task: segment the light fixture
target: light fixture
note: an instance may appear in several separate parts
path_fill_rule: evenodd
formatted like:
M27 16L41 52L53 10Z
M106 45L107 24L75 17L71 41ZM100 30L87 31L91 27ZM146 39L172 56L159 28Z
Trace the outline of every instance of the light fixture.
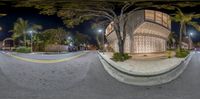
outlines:
M98 32L100 33L104 30L101 29L99 29Z
M194 34L191 32L188 34L191 36Z

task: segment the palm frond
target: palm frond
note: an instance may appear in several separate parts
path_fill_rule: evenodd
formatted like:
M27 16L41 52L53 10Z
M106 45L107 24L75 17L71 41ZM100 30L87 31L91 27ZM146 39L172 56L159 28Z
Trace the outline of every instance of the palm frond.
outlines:
M196 22L189 22L188 24L194 27L196 30L200 31L200 24L199 24Z
M193 16L191 17L196 18L200 18L200 14L193 14Z

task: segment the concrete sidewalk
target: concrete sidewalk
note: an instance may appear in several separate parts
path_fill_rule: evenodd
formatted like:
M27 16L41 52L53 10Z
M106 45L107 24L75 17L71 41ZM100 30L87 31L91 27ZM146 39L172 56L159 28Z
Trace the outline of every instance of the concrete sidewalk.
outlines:
M113 62L115 61L111 60L112 56L112 53L110 52L104 52L104 54L100 53L99 54L105 58L103 59L105 59L110 62L114 63L117 67L123 70L134 74L143 75L154 75L162 73L174 68L178 65L183 61L186 59L184 58L175 58L177 57L169 58L162 59L146 60L140 60L130 59L123 62Z
M175 79L184 71L188 64L194 53L193 52L185 58L181 59L166 59L150 61L136 61L130 60L122 62L115 62L112 60L111 60L109 55L105 53L104 54L100 53L99 54L99 58L104 67L105 70L113 77L119 81L124 83L129 84L143 86L148 86L157 85L169 82Z

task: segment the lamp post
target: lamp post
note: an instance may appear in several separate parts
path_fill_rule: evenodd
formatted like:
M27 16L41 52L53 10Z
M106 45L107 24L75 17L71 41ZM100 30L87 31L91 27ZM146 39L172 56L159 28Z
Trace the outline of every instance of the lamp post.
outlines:
M189 34L189 49L192 49L192 37L193 33L191 31Z
M33 52L32 39L32 37L33 31L29 31L29 32L31 36L31 54Z
M73 40L72 42L72 38L73 37L69 36L67 37L67 41L71 47Z
M104 51L104 34L102 29L100 29L97 31L101 34L102 38L102 46L101 44L102 48L102 51Z

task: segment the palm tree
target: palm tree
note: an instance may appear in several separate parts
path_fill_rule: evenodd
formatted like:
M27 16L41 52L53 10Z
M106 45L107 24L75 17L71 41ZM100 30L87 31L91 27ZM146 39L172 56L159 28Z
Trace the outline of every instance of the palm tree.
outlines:
M12 38L15 40L22 35L23 35L23 42L25 47L26 45L26 34L28 27L28 21L21 18L18 18L16 22L15 22L12 30L9 31L13 32Z
M0 13L0 17L6 16L8 14L2 13Z
M200 27L198 23L193 21L192 19L195 19L200 18L200 14L191 13L189 14L185 14L180 10L182 9L176 8L178 11L175 12L177 13L173 14L175 15L170 18L176 22L180 23L179 38L179 44L178 48L181 49L181 45L183 33L185 34L183 35L187 35L186 31L187 29L187 25L190 25L197 29L199 31L200 31Z
M12 38L15 40L21 36L22 34L23 36L23 42L25 47L26 45L26 38L28 30L29 29L31 29L33 31L37 31L42 29L42 26L40 25L34 24L30 25L28 21L29 20L25 20L21 18L18 18L16 22L15 22L12 30L9 31L13 32Z
M43 28L42 25L34 24L32 24L31 27L32 30L35 31L41 30Z

